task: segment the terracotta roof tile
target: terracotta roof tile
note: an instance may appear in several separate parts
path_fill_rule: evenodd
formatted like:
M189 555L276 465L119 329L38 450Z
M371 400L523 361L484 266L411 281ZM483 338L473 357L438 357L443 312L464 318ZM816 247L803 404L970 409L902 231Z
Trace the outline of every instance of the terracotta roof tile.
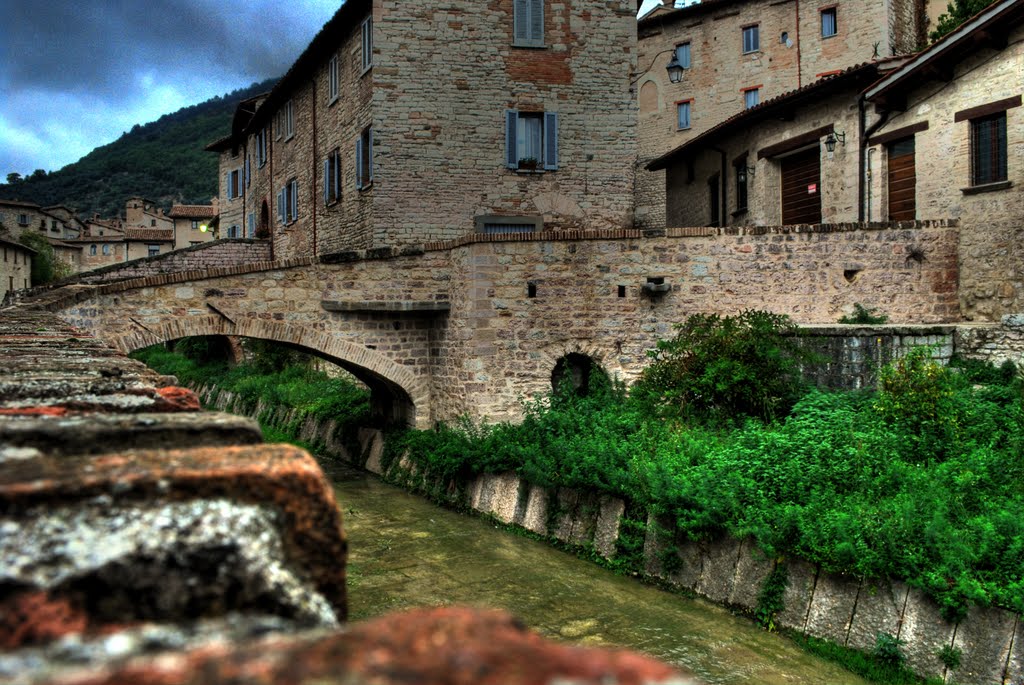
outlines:
M129 228L126 231L125 239L131 241L154 241L173 242L174 238L173 231L160 229L147 229Z
M166 216L173 218L211 218L217 215L216 208L211 205L173 205Z

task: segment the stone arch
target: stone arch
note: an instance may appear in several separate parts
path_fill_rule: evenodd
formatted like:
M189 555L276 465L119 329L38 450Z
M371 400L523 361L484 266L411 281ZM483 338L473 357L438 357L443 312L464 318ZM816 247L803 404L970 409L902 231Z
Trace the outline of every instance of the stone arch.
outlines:
M541 362L549 373L553 373L561 360L573 356L586 357L613 380L624 380L624 373L617 354L610 350L603 349L590 341L573 341L552 345L541 351Z
M418 428L429 428L431 424L431 408L429 386L424 379L416 375L408 368L373 350L300 325L273 321L244 319L234 322L219 316L185 317L147 326L122 335L107 337L100 335L118 349L126 353L152 345L191 336L235 336L270 340L299 348L340 365L369 386L379 400L381 391L389 394L398 406L393 406L389 419L405 422Z
M639 90L639 110L641 114L652 114L656 113L662 109L660 83L653 78L648 77L641 82Z

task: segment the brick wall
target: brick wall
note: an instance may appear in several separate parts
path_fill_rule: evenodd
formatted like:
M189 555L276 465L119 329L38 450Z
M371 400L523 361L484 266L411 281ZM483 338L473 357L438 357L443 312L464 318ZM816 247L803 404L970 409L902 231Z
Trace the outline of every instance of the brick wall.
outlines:
M220 240L166 253L153 257L148 257L121 264L117 264L84 273L72 280L82 283L99 283L168 273L201 270L270 261L270 245L265 241L243 240Z

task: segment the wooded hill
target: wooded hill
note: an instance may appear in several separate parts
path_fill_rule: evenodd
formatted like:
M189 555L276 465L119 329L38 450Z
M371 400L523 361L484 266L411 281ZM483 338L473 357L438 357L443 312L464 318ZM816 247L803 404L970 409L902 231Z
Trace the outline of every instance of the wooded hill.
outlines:
M112 143L97 148L78 161L52 173L37 172L24 179L0 185L0 199L29 201L45 206L60 204L75 208L81 217L91 217L95 212L104 217L115 217L123 211L125 201L132 196L143 196L168 210L172 203L205 204L218 192L218 155L204 150L206 144L228 135L236 106L240 101L271 89L277 79L270 79L168 114L153 122L136 126Z

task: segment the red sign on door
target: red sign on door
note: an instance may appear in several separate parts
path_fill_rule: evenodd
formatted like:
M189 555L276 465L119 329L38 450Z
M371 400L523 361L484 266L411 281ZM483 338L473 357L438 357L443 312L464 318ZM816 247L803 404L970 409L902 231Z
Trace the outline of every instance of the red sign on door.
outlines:
M808 194L815 194L817 191L817 184L809 184L807 190L808 188Z

